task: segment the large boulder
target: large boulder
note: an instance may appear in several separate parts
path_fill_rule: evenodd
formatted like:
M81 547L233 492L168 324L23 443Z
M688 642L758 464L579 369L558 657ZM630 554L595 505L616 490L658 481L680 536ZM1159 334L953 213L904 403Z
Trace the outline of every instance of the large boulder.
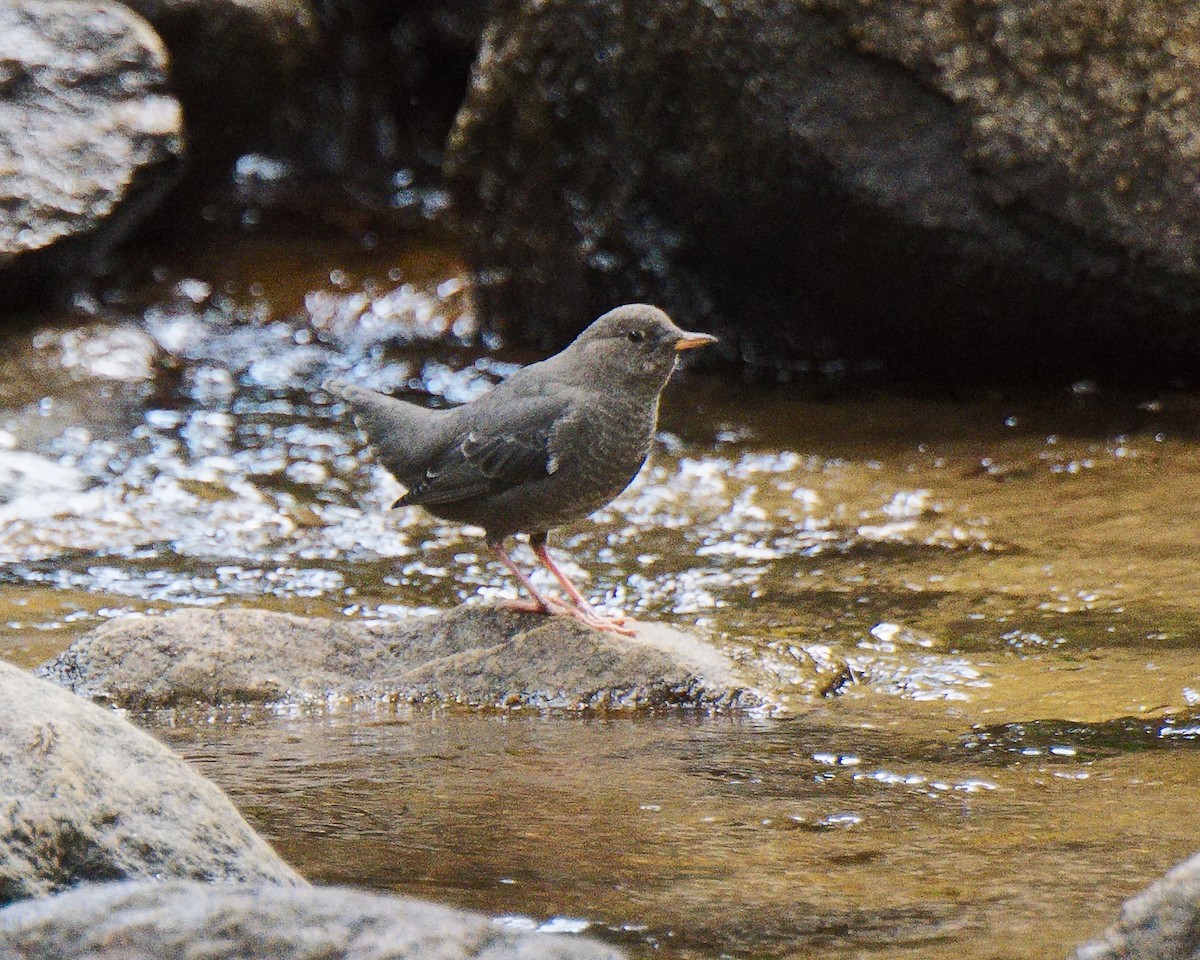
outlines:
M1196 855L1169 871L1162 879L1125 903L1117 923L1096 940L1080 946L1072 956L1072 960L1194 960L1200 953L1200 855Z
M300 884L304 883L250 827L223 794L166 747L115 714L0 661L0 903L46 895L81 883L133 878L172 878Z
M181 109L167 89L165 52L157 36L141 18L116 2L79 3L72 0L13 0L0 5L0 211L0 301L31 290L51 276L60 276L95 265L107 249L148 213L175 178L183 150Z
M844 356L892 359L897 369L959 377L1006 359L1024 376L1042 371L1190 369L1200 349L1200 195L1195 179L1200 121L1200 8L1174 0L1144 0L1135 9L1075 0L1000 0L986 5L957 0L656 0L510 0L499 4L449 147L448 170L485 320L549 344L561 344L603 309L627 299L656 301L689 326L713 329L747 362L786 369Z
M596 632L567 617L548 617L499 607L467 606L433 617L384 624L310 618L256 610L186 611L166 617L116 619L90 632L37 672L81 694L137 710L181 705L323 699L332 696L447 702L486 707L520 706L626 708L670 704L716 707L758 707L769 699L754 689L724 654L694 636L662 625L642 624L635 639Z
M0 911L0 955L16 960L62 960L69 957L108 960L312 960L423 960L435 957L441 960L621 960L621 951L586 939L504 929L483 916L425 903L342 888L305 888L176 882L162 883L111 883L72 891L46 900L19 904Z

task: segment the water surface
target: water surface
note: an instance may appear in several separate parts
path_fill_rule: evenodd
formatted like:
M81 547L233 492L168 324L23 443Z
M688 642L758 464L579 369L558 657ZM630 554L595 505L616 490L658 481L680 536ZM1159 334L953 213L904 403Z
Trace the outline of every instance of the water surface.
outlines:
M1113 395L1090 383L929 401L879 389L829 400L684 374L669 390L655 459L631 490L591 520L560 532L554 544L591 594L643 617L694 627L772 681L791 713L774 717L486 715L364 706L319 712L179 713L140 717L214 779L288 859L313 879L390 889L488 911L514 924L586 931L626 945L636 956L1057 957L1112 918L1120 901L1200 845L1192 786L1199 778L1200 682L1193 652L1200 595L1199 398L1166 391ZM437 244L228 237L208 254L150 264L106 292L8 336L0 377L0 655L31 667L104 619L195 606L247 605L334 617L389 619L515 594L475 530L444 524L416 510L386 511L399 489L363 452L342 408L317 388L331 374L436 404L466 401L533 357L499 345L477 329L458 262ZM812 657L845 661L845 676L822 698L799 682Z

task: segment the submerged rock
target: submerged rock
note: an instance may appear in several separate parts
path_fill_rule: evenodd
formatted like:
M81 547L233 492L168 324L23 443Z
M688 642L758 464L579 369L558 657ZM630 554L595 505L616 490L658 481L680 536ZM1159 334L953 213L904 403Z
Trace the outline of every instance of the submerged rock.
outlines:
M725 655L692 635L658 624L640 624L638 636L631 639L594 631L567 617L549 617L497 607L467 606L437 616L381 625L311 618L254 610L186 611L162 618L129 618L109 622L80 638L58 657L39 668L38 673L81 694L138 710L179 705L317 699L331 696L449 702L478 706L598 707L621 708L663 705L758 707L770 701L743 679Z
M171 750L120 717L0 661L0 903L46 895L81 883L133 878L180 878L303 884L301 880L250 827L219 789L196 773Z
M1024 377L1060 362L1077 372L1101 360L1135 373L1140 363L1195 365L1177 351L1180 343L1200 353L1200 194L1194 189L1200 82L1193 67L1200 11L1169 0L1140 2L1136 16L1091 2L853 0L662 0L637 6L616 0L512 0L498 5L450 144L448 166L484 316L520 335L561 345L601 310L626 300L655 301L690 327L711 328L753 364L786 369L849 355L897 360L896 370L971 377L971 360L995 377L999 353Z
M1193 960L1197 955L1197 932L1200 928L1200 855L1195 855L1168 872L1164 877L1124 904L1118 922L1099 939L1080 946L1072 956L1072 960Z
M0 211L0 296L28 292L50 277L92 265L139 220L146 215L175 178L183 150L181 109L167 88L165 51L157 36L140 17L118 3L78 3L71 0L17 0L0 5Z
M207 960L310 960L314 958L366 960L402 960L437 957L441 960L618 960L624 955L617 949L585 939L508 930L479 915L416 901L334 887L302 888L174 882L159 884L142 882L105 884L70 892L46 900L16 905L0 911L0 955L28 960L53 960L85 956L91 960L181 960L203 956Z

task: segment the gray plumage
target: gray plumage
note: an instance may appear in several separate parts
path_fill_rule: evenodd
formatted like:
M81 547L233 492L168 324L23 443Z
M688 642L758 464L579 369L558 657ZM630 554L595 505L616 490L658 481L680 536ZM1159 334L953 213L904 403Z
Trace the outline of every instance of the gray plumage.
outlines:
M348 402L380 461L408 491L396 505L418 504L440 517L483 527L492 542L518 532L537 534L587 515L611 501L634 479L647 457L656 426L660 394L676 364L679 343L709 342L712 338L679 330L663 312L648 305L627 305L603 315L560 354L521 369L480 398L454 408L434 411L349 384L331 383L326 387Z
M573 613L595 628L633 632L596 615L546 552L546 535L551 528L586 516L611 501L630 484L646 460L656 427L660 395L677 363L679 351L715 342L711 335L681 331L661 309L636 303L617 308L600 317L560 354L523 368L476 400L446 410L431 410L352 385L332 381L324 387L348 402L380 461L408 491L395 505L421 505L439 517L485 528L489 545L531 594L539 611ZM502 549L502 540L516 533L528 533L536 554L570 594L574 609L542 596Z

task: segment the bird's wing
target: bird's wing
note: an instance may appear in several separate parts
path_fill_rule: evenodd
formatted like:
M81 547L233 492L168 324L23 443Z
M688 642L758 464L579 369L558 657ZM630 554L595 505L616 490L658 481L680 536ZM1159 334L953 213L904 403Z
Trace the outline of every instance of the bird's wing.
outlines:
M472 418L464 423L464 429L428 466L397 504L434 504L454 502L507 489L548 476L559 468L553 451L555 431L567 413L567 406L562 398L542 395L510 400L503 407L488 405L483 409L491 416Z

